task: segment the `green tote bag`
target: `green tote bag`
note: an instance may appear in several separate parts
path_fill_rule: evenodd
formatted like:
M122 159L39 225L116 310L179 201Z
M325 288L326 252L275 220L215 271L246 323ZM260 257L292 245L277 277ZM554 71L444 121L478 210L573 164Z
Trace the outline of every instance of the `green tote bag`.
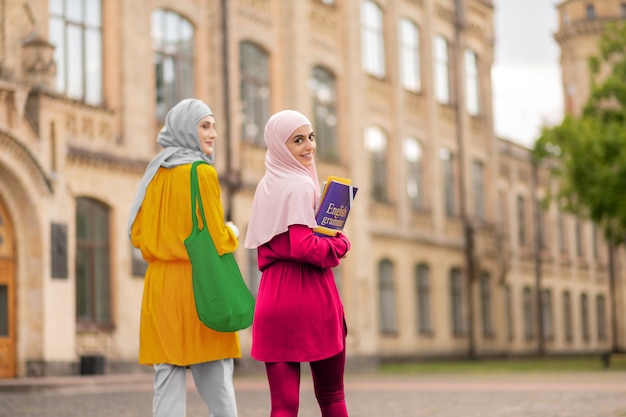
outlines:
M207 226L198 184L197 164L206 162L198 161L193 163L191 170L191 200L193 227L191 234L184 241L192 267L192 279L196 308L200 321L213 330L224 332L233 332L247 328L251 325L253 317L255 300L243 279L240 270L232 253L227 253L221 256L218 253ZM199 229L196 207L197 203L200 212L203 228Z

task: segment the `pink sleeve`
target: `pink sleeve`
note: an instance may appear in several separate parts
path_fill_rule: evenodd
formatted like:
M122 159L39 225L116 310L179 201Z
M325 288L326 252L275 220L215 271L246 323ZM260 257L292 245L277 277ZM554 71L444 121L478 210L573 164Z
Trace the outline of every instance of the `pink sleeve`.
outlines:
M289 228L290 255L295 261L312 264L322 268L326 268L338 266L342 257L347 253L350 248L350 243L347 237L341 234L334 237L321 237L314 234L312 229L303 225L291 225Z

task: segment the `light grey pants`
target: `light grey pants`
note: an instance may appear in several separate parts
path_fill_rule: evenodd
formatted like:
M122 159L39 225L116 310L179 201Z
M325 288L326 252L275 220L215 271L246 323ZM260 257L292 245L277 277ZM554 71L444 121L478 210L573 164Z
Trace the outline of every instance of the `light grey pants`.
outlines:
M209 409L209 417L237 417L237 411L233 380L234 362L232 358L195 364L190 366L196 388ZM153 366L155 371L154 380L153 417L186 417L186 367L167 364L157 364Z

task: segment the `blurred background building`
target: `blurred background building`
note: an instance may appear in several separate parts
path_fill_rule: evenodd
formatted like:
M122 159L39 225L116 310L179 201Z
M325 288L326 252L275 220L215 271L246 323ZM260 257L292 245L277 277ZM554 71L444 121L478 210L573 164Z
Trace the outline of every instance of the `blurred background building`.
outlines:
M216 167L220 175L226 214L245 232L254 189L264 170L263 127L270 114L289 107L310 116L318 136L317 163L321 181L329 175L350 177L360 190L347 225L353 248L336 275L347 313L349 366L366 366L390 359L596 353L626 346L623 268L618 261L616 282L609 281L607 245L590 223L540 203L552 183L547 172L532 166L528 149L494 135L490 70L494 52L493 2L489 0L175 0L0 0L0 377L131 371L137 367L138 325L145 264L127 239L128 212L147 163L159 150L155 140L168 109L184 97L199 97L214 109L220 136L216 149ZM585 61L605 22L625 18L626 8L619 0L570 0L559 3L560 26L555 36L561 47L564 88L569 112L579 110L587 94ZM240 247L235 254L251 288L256 291L259 279L254 252ZM250 330L241 332L244 367L249 359Z

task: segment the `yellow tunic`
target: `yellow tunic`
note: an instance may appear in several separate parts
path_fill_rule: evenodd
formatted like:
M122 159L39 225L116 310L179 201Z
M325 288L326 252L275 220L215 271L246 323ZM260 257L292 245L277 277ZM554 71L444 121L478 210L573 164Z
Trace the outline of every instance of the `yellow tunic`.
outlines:
M145 279L140 322L140 342L139 363L148 365L165 363L182 366L214 360L242 357L238 334L213 331L199 321L194 302L191 267L184 243L192 228L190 193L190 163L172 168L160 168L147 188L145 198L131 229L131 238L133 245L141 249L142 254L148 263ZM225 225L217 173L213 167L204 164L197 166L200 192L210 233L220 254L233 252L238 247L237 239L231 229Z

